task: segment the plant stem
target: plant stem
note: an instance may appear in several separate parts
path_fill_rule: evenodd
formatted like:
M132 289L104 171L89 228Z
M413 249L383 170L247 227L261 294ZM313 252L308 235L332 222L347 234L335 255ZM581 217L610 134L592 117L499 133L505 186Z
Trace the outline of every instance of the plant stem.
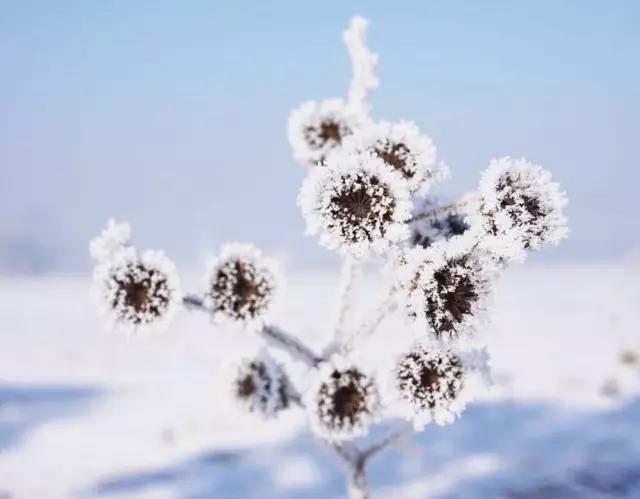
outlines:
M264 325L258 329L257 333L264 338L275 347L284 350L293 358L302 361L309 366L313 367L317 365L322 361L322 357L317 355L301 341L276 326L268 325ZM203 299L195 295L185 295L183 298L183 304L190 309L200 310L210 313L205 304Z
M338 294L338 310L333 338L325 350L323 356L328 357L335 352L341 350L347 334L346 320L353 301L353 294L354 284L361 267L358 261L352 257L348 256L343 259L340 275L340 282Z
M410 223L423 219L427 218L431 218L457 208L461 208L468 204L471 201L467 198L463 198L455 202L444 205L439 206L421 213L415 215L409 220L409 224Z
M258 330L259 334L275 347L279 348L287 352L293 358L302 361L310 367L314 367L323 361L321 357L317 355L301 341L275 326L266 325Z

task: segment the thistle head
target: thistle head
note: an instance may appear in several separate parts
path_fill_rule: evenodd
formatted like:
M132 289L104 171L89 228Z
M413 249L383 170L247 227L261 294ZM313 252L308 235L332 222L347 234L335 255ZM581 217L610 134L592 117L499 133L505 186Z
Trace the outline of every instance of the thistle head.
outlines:
M344 104L341 99L329 99L319 102L310 101L303 104L290 113L288 128L288 137L295 159L306 166L316 166L322 163L330 153L339 149L345 138L351 135L360 127L364 120L363 116Z
M442 163L436 162L436 149L431 139L420 132L418 128L413 122L403 122L393 124L386 122L365 125L356 133L345 139L343 147L345 151L364 152L381 159L388 169L398 173L404 178L411 193L422 195L429 191L432 185L448 176L448 168Z
M492 160L481 178L478 194L477 209L472 212L472 221L487 234L483 245L505 260L522 258L525 250L535 250L547 245L556 245L568 235L567 222L563 210L567 203L566 196L557 183L553 182L551 174L539 166L522 159L503 158Z
M406 183L397 172L390 171L381 159L366 153L353 154L343 152L332 155L327 161L326 167L312 170L305 181L297 201L306 220L308 234L319 234L321 244L344 254L364 256L372 252L381 253L387 251L389 247L407 238L409 234L407 221L410 217L411 204Z
M433 421L439 424L451 423L460 413L477 390L480 384L486 384L488 377L487 356L484 351L474 350L467 352L460 352L436 343L417 344L398 358L393 374L393 385L402 415L413 421L418 430L427 423Z
M224 246L219 257L212 259L208 266L206 296L206 302L216 320L225 320L235 322L250 323L265 317L272 309L277 288L277 283L275 267L272 261L263 257L262 253L258 249L251 245L232 243Z
M232 381L232 397L240 407L249 412L257 413L265 417L271 417L290 406L290 397L289 382L286 374L282 367L265 351L255 358L250 360L246 359L240 362L236 367Z
M378 389L373 378L354 365L335 359L318 367L306 404L314 430L329 440L340 440L351 439L365 434L376 417L380 405Z
M125 247L112 254L110 258L99 263L94 272L94 296L100 310L109 318L111 325L133 332L138 332L165 329L182 302L178 279L174 265L161 251L146 251L140 254L134 247Z
M407 315L425 325L428 331L437 339L455 339L461 335L474 332L480 324L484 315L495 275L495 267L491 259L475 249L470 238L463 237L437 243L426 249L416 248L405 253L405 259L399 271Z

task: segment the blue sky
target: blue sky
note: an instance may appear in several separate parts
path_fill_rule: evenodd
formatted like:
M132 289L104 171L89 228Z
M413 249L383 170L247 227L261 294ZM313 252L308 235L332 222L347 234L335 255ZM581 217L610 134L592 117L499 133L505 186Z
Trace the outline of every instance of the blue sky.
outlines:
M289 256L297 267L332 262L328 253L302 234L304 226L294 201L305 170L293 162L284 132L289 110L304 100L345 95L351 70L340 34L356 12L370 19L370 47L380 55L380 86L373 96L374 118L414 120L436 142L441 156L452 168L453 178L436 191L445 197L473 188L491 156L524 156L549 168L569 193L572 236L562 247L542 252L536 259L547 261L582 261L618 259L640 244L640 220L636 200L640 179L637 146L640 129L640 2L541 1L529 2L306 2L104 1L70 2L0 2L0 268L70 270L88 268L87 242L111 214L129 219L141 246L164 248L181 263L196 263L226 239L254 241L272 253Z

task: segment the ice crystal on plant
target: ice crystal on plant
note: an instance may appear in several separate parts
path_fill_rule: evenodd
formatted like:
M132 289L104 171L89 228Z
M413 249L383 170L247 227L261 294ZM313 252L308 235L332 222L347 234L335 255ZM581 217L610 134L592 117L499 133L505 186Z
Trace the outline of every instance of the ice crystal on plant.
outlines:
M90 253L92 258L97 261L102 261L107 260L113 256L116 252L130 244L131 231L130 226L127 222L118 222L112 218L108 220L106 228L102 231L100 235L92 240L90 244Z
M349 89L349 105L353 108L360 111L364 114L368 114L370 109L369 98L369 93L378 86L379 82L376 73L378 60L378 56L370 51L366 42L366 33L368 22L360 16L356 16L351 19L349 28L343 34L343 38L352 61L353 73Z
M567 222L563 210L567 203L566 197L548 171L523 159L513 159L508 156L492 160L482 176L479 187L479 197L476 206L471 211L472 221L488 233L483 245L505 259L520 259L524 250L540 248L544 246L557 244L568 235Z
M380 406L380 398L378 388L372 376L362 371L359 367L342 358L335 357L318 367L315 377L308 390L306 404L312 426L317 433L330 440L341 440L350 439L366 434L370 426L377 417Z
M325 168L311 170L301 189L298 202L307 223L307 234L320 234L320 243L331 249L336 249L342 253L358 256L363 256L372 251L379 253L386 251L390 245L405 240L409 235L408 223L411 207L407 186L400 174L389 170L381 159L366 153L353 154L344 152L330 156Z
M490 259L472 245L473 239L465 236L435 243L427 249L417 247L405 253L405 260L400 268L401 283L406 303L406 309L409 316L425 324L430 332L438 339L456 338L464 333L471 333L480 325L495 275L495 267Z
M271 260L263 257L262 252L252 245L246 244L231 243L224 246L219 257L213 259L209 262L208 269L206 300L209 308L213 313L214 319L250 323L265 317L272 308L277 285L275 266Z
M108 316L112 325L133 332L150 331L156 329L162 330L166 327L178 308L182 298L175 266L162 252L149 250L141 253L131 246L121 249L97 266L94 273L94 296L100 309Z
M425 344L418 344L399 358L393 374L393 383L398 399L398 408L402 416L413 421L416 429L420 429L426 424L433 421L439 424L451 423L462 411L468 402L488 379L487 356L485 350L474 350L467 352L461 352L434 342Z
M324 161L331 152L340 148L344 139L360 127L365 120L364 116L346 105L341 99L333 98L319 102L311 101L304 103L290 114L288 129L288 137L295 159L303 165L316 166Z
M253 359L241 361L236 367L232 383L232 397L242 408L250 412L258 413L266 417L271 417L280 411L285 409L290 405L288 380L283 368L264 350L260 355Z
M343 149L348 150L365 151L382 159L388 168L398 172L405 178L412 193L422 195L426 193L433 184L447 177L449 172L445 164L436 161L436 147L428 136L421 134L415 123L403 121L395 124L382 122L365 126L356 133L345 139Z

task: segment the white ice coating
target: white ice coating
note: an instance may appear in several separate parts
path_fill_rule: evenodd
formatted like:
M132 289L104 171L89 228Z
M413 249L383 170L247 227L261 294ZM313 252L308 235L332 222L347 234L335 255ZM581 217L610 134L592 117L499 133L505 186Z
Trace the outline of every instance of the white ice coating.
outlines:
M232 242L225 244L218 255L208 259L205 281L205 305L208 309L213 311L213 321L221 323L236 322L250 328L260 327L269 317L274 308L277 295L281 294L282 281L275 261L264 256L261 250L251 244ZM234 280L239 275L235 267L235 262L241 262L245 272L249 273L255 287L255 302L247 302L237 309L230 308L237 298L234 294ZM216 288L216 297L212 292L213 286L217 280L221 270L226 276L226 286Z
M108 260L115 253L124 247L130 245L131 231L130 226L128 222L118 222L111 217L107 222L106 228L102 231L100 235L93 239L90 243L90 253L92 258L98 262Z
M345 104L343 100L338 98L331 98L319 102L311 101L305 102L291 112L288 123L287 138L292 149L295 160L306 166L316 166L328 156L332 151L339 150L343 139L356 131L366 121L365 116ZM323 126L336 127L327 129L334 132L323 136ZM338 138L334 137L337 133Z
M311 170L304 182L298 197L298 203L306 222L308 235L319 235L320 244L339 253L362 257L372 252L382 254L391 246L407 239L410 234L408 224L412 206L407 184L399 173L389 170L386 164L379 158L364 154L337 153L330 156L325 167ZM335 201L350 191L373 198L366 216L358 216L344 206Z
M141 253L131 246L127 246L113 253L111 257L98 263L94 271L92 294L98 310L106 317L110 328L124 331L128 334L147 334L166 330L177 311L181 307L182 297L179 280L175 266L162 251L148 250ZM143 306L137 309L127 301L127 293L122 284L127 282L144 283L149 293Z
M349 106L365 115L369 114L371 107L369 100L369 96L372 90L377 88L379 81L376 73L378 61L378 55L370 51L367 45L366 36L368 21L359 16L354 16L351 20L349 27L343 32L343 39L347 47L348 52L352 62L352 77L349 88L348 99Z
M346 151L365 151L370 154L380 156L391 170L400 172L407 182L412 194L420 196L426 194L435 183L445 179L449 176L449 168L442 162L437 161L437 150L432 140L427 135L422 134L415 123L408 121L401 121L397 123L382 121L377 123L366 123L357 133L350 136L344 140L342 148ZM390 157L392 161L401 162L402 167L398 168L388 162Z
M288 384L286 375L283 369L264 348L255 358L242 360L234 366L233 372L227 384L231 391L231 399L241 410L258 414L266 418L270 418L274 416L280 411L288 407Z
M461 336L471 337L483 324L497 272L496 264L489 254L475 248L476 241L474 233L467 233L447 240L441 240L426 248L416 247L402 253L401 262L397 267L398 281L402 289L400 293L408 316L422 325L429 334L444 341L449 339L454 340ZM461 292L457 287L462 281L471 286L475 296L468 299L469 309L456 318L450 311L449 296ZM450 279L446 282L438 282L436 275L445 268ZM448 329L445 324L451 324L452 328Z
M440 425L451 424L463 411L469 402L490 385L488 355L485 349L471 349L465 350L451 347L440 342L424 342L416 344L408 351L399 356L394 369L385 384L384 396L389 415L400 417L412 422L416 431L422 430L426 424L433 422ZM424 380L423 370L427 365L433 378ZM425 380L431 383L425 387Z
M522 260L526 249L536 250L547 245L556 245L568 236L567 220L563 211L568 202L565 194L557 183L552 181L551 173L539 166L530 162L523 158L517 159L504 157L491 160L487 169L483 172L479 186L477 203L468 206L471 224L482 228L488 233L482 242L482 247L507 260Z
M304 394L304 400L312 430L317 434L330 441L350 440L367 434L371 425L378 420L380 413L380 395L377 383L371 373L363 370L361 364L353 359L336 354L313 370L310 374L310 380ZM330 414L334 395L340 387L347 386L355 380L343 374L350 370L354 370L362 375L358 384L362 407L353 420L346 418L341 418ZM338 377L333 376L335 372L341 373Z

